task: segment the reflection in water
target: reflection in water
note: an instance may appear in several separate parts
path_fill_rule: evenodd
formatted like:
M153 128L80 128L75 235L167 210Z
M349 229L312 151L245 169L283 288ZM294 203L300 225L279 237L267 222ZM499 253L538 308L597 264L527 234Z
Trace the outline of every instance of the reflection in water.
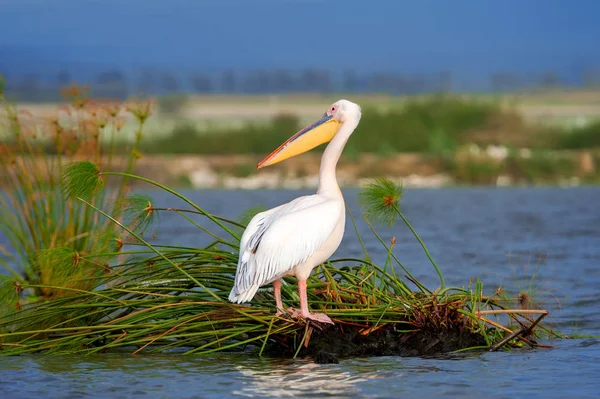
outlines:
M246 377L247 383L233 393L245 396L260 396L290 397L300 395L320 397L325 396L348 396L358 393L360 389L357 384L371 379L384 377L372 370L365 373L357 373L345 370L337 366L321 365L303 362L274 363L269 367L256 368L243 366L236 366L236 370Z
M363 392L370 386L373 390L373 394L383 391L388 394L405 392L405 388L401 382L417 374L438 373L446 373L454 371L442 367L442 363L436 365L439 359L432 359L430 364L413 364L407 367L404 363L413 363L409 360L395 357L386 357L375 359L363 358L347 360L338 365L319 365L306 360L261 362L262 364L253 363L238 365L234 368L243 376L244 383L241 388L233 392L242 396L272 397L313 396L317 397L330 396L344 397L353 396Z

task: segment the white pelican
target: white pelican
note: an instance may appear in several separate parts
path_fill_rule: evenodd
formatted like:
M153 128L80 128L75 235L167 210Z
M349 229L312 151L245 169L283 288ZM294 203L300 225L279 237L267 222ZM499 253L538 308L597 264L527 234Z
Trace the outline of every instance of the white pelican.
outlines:
M300 299L300 311L292 309L292 316L333 324L328 315L309 312L307 301L306 282L313 268L323 263L336 251L342 239L345 226L345 208L344 199L336 179L336 165L347 141L357 126L361 117L361 110L358 105L346 100L339 100L330 106L325 114L318 120L299 131L258 164L258 169L282 161L310 150L323 143L330 142L324 152L321 160L318 189L315 195L304 196L282 205L258 214L251 220L242 236L240 244L240 253L234 286L229 296L231 302L241 303L251 301L260 286L273 282L274 292L278 314L282 314L281 285L281 278L285 276L295 276L298 280L298 288Z

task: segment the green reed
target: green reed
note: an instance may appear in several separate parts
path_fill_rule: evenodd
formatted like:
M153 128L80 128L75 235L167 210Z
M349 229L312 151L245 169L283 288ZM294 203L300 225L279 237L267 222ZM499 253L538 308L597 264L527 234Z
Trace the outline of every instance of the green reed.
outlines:
M131 173L138 157L139 140L130 149L125 165L113 158L116 142L129 113L138 125L138 136L141 140L144 124L151 112L151 102L134 99L126 104L111 101L99 103L89 99L87 87L70 86L62 90L67 102L59 106L47 116L41 117L16 108L0 94L0 101L3 110L0 114L0 135L3 139L0 149L0 229L9 240L11 249L0 249L0 266L7 270L18 284L30 287L34 293L28 300L74 295L78 289L89 290L95 288L95 279L105 277L110 270L104 263L88 255L110 251L117 248L121 233L115 225L84 203L70 200L63 191L62 176L70 162L89 159L106 170L121 170ZM117 191L100 190L89 194L88 200L116 218L121 217L118 199L124 197L129 187L124 179ZM69 251L74 257L72 261L65 261L57 251ZM0 309L0 315L8 310ZM0 297L7 295L3 290Z

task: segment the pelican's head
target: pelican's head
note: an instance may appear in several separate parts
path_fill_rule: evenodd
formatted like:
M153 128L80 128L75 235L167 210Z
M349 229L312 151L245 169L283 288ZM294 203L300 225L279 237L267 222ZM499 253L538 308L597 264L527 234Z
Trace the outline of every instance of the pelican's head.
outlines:
M361 116L361 108L356 104L347 100L341 99L329 106L327 110L320 119L310 124L295 134L289 139L258 164L257 169L267 166L272 165L310 150L333 139L340 129L342 125L346 124L351 125L350 133L356 128Z

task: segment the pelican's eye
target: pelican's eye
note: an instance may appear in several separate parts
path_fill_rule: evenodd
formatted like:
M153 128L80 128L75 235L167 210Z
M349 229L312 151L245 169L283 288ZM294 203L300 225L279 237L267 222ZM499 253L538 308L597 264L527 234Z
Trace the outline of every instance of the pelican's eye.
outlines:
M327 113L329 115L334 115L338 108L336 105L332 105L329 109Z

